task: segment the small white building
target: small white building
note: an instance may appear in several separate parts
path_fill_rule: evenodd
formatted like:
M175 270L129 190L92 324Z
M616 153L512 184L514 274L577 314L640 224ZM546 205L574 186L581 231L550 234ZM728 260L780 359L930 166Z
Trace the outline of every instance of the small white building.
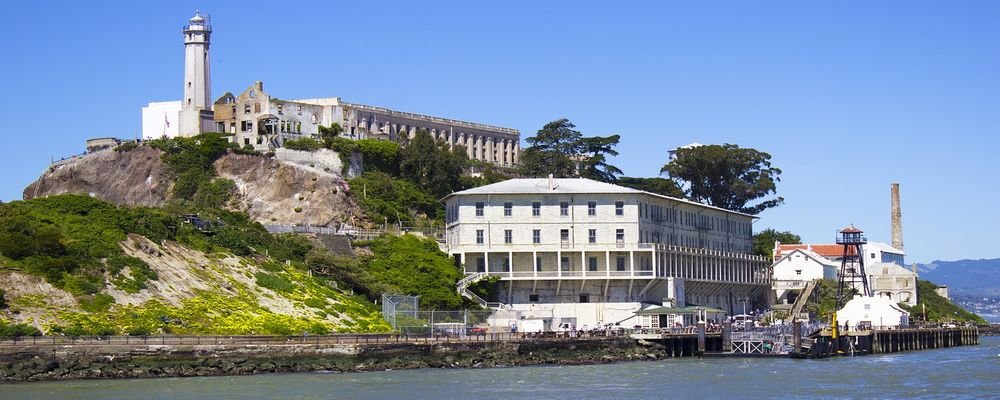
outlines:
M800 248L785 253L772 264L772 284L779 303L789 295L792 291L804 289L808 282L819 279L825 279L836 280L839 264L810 250Z
M858 326L887 327L909 326L908 313L893 301L883 297L868 297L858 296L847 302L843 308L837 312L836 317L839 325L846 325L853 329Z

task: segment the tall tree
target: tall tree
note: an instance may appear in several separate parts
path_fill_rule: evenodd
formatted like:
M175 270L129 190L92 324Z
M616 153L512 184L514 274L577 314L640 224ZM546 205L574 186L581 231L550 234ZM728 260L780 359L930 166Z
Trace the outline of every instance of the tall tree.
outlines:
M770 228L757 233L753 237L753 254L770 257L772 256L776 241L785 244L797 244L801 243L801 237L789 231L780 232Z
M623 171L608 163L607 156L617 156L618 152L614 148L620 140L620 135L584 137L568 119L563 118L546 124L532 137L525 139L530 146L523 151L521 158L521 173L530 176L543 176L551 174L557 177L584 177L613 183Z
M464 149L457 147L455 152L448 148L448 144L442 140L435 141L427 130L419 130L406 146L400 150L400 162L399 166L400 176L418 185L439 198L449 194L460 186L462 172L468 161Z
M754 215L783 203L783 197L763 199L776 192L776 182L780 181L781 170L771 166L770 154L750 148L744 148L731 144L709 145L678 149L675 158L663 167L660 171L683 184L686 193L691 199L718 207ZM750 203L762 199L758 204Z

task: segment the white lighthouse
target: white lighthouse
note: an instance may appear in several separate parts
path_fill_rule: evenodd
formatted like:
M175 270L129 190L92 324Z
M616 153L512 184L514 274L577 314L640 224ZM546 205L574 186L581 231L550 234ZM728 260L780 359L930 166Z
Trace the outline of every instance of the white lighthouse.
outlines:
M209 53L211 29L210 21L196 10L195 16L190 19L183 29L185 53L184 97L181 102L181 109L179 113L179 136L192 136L214 130L213 112L210 103L210 64Z

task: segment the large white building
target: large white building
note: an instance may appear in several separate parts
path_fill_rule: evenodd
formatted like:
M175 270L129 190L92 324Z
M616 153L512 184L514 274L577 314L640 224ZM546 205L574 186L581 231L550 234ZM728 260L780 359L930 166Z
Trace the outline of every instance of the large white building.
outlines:
M739 298L753 298L757 305L764 303L771 283L767 259L751 255L753 216L683 200L586 179L541 179L514 179L450 194L446 199L446 250L460 262L467 277L460 286L489 275L500 277L499 301L522 318L542 319L551 324L570 322L580 327L619 322L632 326L635 312L648 305L681 307L695 305L718 308L731 312L738 309Z

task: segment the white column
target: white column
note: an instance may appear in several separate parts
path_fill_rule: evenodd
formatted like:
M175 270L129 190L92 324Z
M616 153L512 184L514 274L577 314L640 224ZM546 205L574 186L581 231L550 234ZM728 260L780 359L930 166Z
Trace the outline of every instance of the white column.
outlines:
M635 265L634 260L635 262L634 255L634 251L629 251L630 263L630 274L631 276L635 276Z
M606 256L606 265L605 263L606 269L606 276L610 276L611 269L610 266L610 251L605 250Z
M587 273L586 258L585 251L581 251L581 271L584 277L585 275L586 277Z
M513 256L512 258L513 252L509 250L508 257L508 263L510 274L511 277L515 276L513 274L515 269L513 263Z
M538 276L538 268L537 261L538 257L536 251L532 251L532 267L533 275L536 279Z
M562 277L561 258L561 250L557 250L557 256L556 263L557 275L558 277Z

